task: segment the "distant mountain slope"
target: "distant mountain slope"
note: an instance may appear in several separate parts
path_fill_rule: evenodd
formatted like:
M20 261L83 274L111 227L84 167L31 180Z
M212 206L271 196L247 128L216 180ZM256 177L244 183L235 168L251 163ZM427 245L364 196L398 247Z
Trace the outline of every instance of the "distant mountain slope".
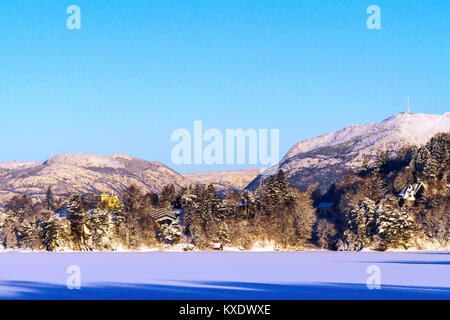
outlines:
M61 195L76 191L82 194L87 193L113 192L118 194L128 186L135 185L145 192L151 191L159 193L166 184L173 184L178 188L194 184L207 185L212 183L221 191L229 188L241 190L251 182L260 173L260 169L253 169L237 171L203 172L183 175L158 162L151 162L121 154L115 154L108 156L104 156L92 154L69 153L55 156L43 162L24 162L16 161L0 163L0 204L4 204L6 200L17 194L23 194L43 198L48 187L52 187L54 194Z
M219 190L225 190L229 189L242 190L253 180L261 173L261 169L246 169L248 170L225 171L201 172L189 174L184 174L184 177L189 180L193 184L197 184L205 186L211 183Z
M158 162L151 162L120 154L105 156L75 153L58 155L40 163L30 163L10 162L0 164L0 203L15 194L24 194L38 196L42 196L50 185L55 194L60 195L72 191L83 193L89 192L112 191L118 193L128 186L133 184L145 191L160 191L165 184L173 184L178 187L186 185L188 181L180 174Z
M119 193L125 188L133 184L145 191L159 192L165 184L174 184L177 188L196 183L206 185L212 183L220 190L229 189L242 189L248 184L249 189L256 188L264 175L259 175L259 169L232 171L204 172L182 175L158 162L151 162L121 154L106 156L75 153L58 155L43 162L21 162L17 161L0 163L0 204L15 194L24 194L42 197L50 185L57 196L73 191L82 193L108 191ZM372 161L378 152L388 148L394 155L401 147L409 145L422 145L438 132L450 132L450 112L443 115L411 114L401 113L378 123L372 123L347 127L338 131L300 142L291 148L281 161L280 166L286 173L290 183L302 189L306 188L310 182L318 182L323 192L347 171L360 168L364 154Z
M450 132L450 112L440 115L399 113L379 123L372 123L350 126L338 131L300 142L293 146L280 162L280 168L286 172L289 183L301 189L305 189L310 183L318 182L321 191L325 191L332 183L336 181L346 172L350 170L354 171L360 168L364 155L369 159L369 163L375 159L377 153L384 149L390 150L393 155L402 147L410 145L423 145L433 136L440 132ZM254 189L259 184L264 175L260 175L248 185L248 189Z

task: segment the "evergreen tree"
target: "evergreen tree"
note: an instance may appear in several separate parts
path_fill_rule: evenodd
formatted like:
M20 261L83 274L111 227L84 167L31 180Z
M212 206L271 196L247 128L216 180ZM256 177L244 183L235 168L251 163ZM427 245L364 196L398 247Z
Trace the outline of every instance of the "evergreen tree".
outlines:
M208 242L219 238L220 227L223 222L225 218L225 208L222 203L221 199L217 193L217 191L214 186L211 184L206 187L203 193L202 202L200 206L200 216L202 220L203 230L202 230L205 238Z
M419 175L424 179L436 179L446 181L450 170L450 133L439 134L432 138L429 143L419 149L418 155L414 162L419 172Z
M31 222L25 219L23 219L19 224L17 234L21 248L31 250L39 250L41 246L39 235L39 226L37 221Z
M369 246L372 242L374 236L376 232L376 216L375 218L376 205L374 201L367 198L360 203L358 208L355 209L350 212L348 224L350 229L357 238L357 242L358 240L364 246Z
M291 188L291 193L287 197L289 202L292 196L294 199L293 209L295 233L293 240L296 245L304 246L308 240L312 238L313 230L317 218L316 213L311 196L312 189L307 192L301 192L296 189ZM290 210L286 210L286 214L289 214Z
M182 232L178 222L174 221L173 223L169 224L163 224L161 225L160 236L161 240L165 243L173 245L179 243L182 237Z
M9 210L3 217L0 232L1 239L1 243L4 248L15 249L19 249L19 227L20 223L15 213Z
M143 202L142 200L143 196L139 189L134 185L131 185L131 186L125 189L123 193L122 198L123 208L125 212L129 213L133 213L143 210L143 205L142 207Z
M413 235L415 230L414 221L407 212L405 208L398 208L391 199L389 199L380 203L376 211L378 231L377 232L381 239L381 249L393 248L397 248L401 247L405 249L409 248L409 241Z
M68 213L68 219L70 223L70 228L72 240L76 249L79 250L87 250L89 249L87 241L89 237L90 232L88 228L89 214L85 212L81 200L80 195L76 193L72 193L70 198L66 205Z
M189 236L192 234L191 229L193 222L195 213L196 214L198 207L198 189L190 185L183 193L181 197L182 208L184 213L183 215L184 229L184 233Z
M43 222L42 229L42 241L44 246L47 251L56 251L60 248L64 246L68 239L66 234L64 224L63 222L64 218L60 218L53 214L49 214L47 220Z
M245 214L248 218L253 217L256 213L257 209L256 204L256 200L252 192L248 191L249 190L244 190L241 197L241 201L244 205L245 209Z
M363 155L362 161L361 164L361 168L360 170L361 174L366 174L369 170L369 164L367 155Z
M49 210L54 211L55 209L55 202L53 193L51 187L48 187L46 194L45 203L46 205L46 209Z
M159 195L157 193L151 192L146 195L149 199L150 200L150 204L153 208L157 208L159 205Z
M98 250L112 250L113 246L114 238L114 228L115 226L112 217L108 211L96 209L91 215L90 220L90 230L92 230L91 245L94 248Z
M378 152L375 162L374 170L382 174L385 174L389 172L389 166L390 154L389 150L385 149L386 150L382 150L379 154Z
M336 234L337 233L334 224L330 222L325 219L320 219L317 223L316 232L316 236L318 243L323 250L325 248L328 249L332 247L335 240Z
M222 244L227 245L231 243L228 226L227 225L225 222L222 222L219 228L218 240L219 240Z
M126 214L124 206L122 203L118 203L112 210L111 212L111 216L112 220L117 227L119 227L122 225L125 220Z
M304 246L307 240L311 238L312 233L316 218L315 211L311 197L312 189L307 192L301 192L296 189L289 186L284 172L281 169L276 176L269 177L260 192L260 203L261 209L255 220L256 233L268 240L274 241L283 247L300 246Z
M31 198L25 195L20 195L22 196L15 196L10 200L8 202L5 207L6 211L6 212L10 212L10 214L14 214L20 220L24 219L31 218L35 215L36 209L36 207L31 200Z
M167 207L172 206L172 204L176 199L177 196L175 188L173 184L169 185L164 186L159 196L159 203L160 207Z
M427 239L432 241L436 241L444 247L448 245L450 240L450 196L435 196L427 201L426 208L418 208L418 213L417 217L423 231Z

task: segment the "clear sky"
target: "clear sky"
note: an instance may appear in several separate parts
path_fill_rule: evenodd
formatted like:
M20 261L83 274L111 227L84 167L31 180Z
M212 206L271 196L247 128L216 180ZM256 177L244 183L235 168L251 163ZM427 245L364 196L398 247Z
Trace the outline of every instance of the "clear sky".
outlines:
M170 134L177 128L193 129L193 120L202 120L204 128L279 129L281 157L296 142L354 124L379 121L406 109L407 96L411 96L411 111L440 114L450 111L450 1L374 0L369 1L289 0L276 1L256 0L147 0L85 0L0 0L0 124L1 144L0 161L20 160L41 161L54 154L77 152L102 154L123 153L149 160L160 161L181 172L236 168L227 166L172 165ZM81 8L81 30L66 29L67 7L73 3ZM366 25L368 5L377 4L381 10L381 30L369 30Z

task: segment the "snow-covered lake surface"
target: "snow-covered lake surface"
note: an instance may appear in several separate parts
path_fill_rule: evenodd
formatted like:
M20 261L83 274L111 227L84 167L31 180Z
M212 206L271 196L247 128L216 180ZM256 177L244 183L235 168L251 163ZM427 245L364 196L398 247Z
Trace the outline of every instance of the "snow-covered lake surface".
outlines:
M29 253L5 252L0 254L0 299L450 299L450 252L361 252L355 253L347 252L190 252L106 253ZM68 277L67 268L72 265L79 266L81 273L81 289L69 290L66 285ZM369 290L366 284L369 276L367 268L373 265L379 267L381 288Z

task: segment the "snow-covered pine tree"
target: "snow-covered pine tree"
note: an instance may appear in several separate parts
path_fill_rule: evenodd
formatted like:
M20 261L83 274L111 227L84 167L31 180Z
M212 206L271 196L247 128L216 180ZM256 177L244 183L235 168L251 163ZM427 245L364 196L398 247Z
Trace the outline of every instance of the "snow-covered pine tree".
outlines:
M225 216L225 208L223 204L221 199L217 193L217 191L214 186L211 184L206 187L203 194L201 209L202 208L201 214L204 221L204 227L205 237L208 241L219 238L220 226L224 222Z
M92 213L90 217L90 222L89 229L93 231L91 231L91 243L90 247L94 248L98 250L113 250L114 234L115 226L112 218L109 212L105 210L95 209Z
M374 171L382 174L386 172L388 168L387 167L390 155L389 150L382 150L377 154L374 165Z
M343 238L338 241L338 251L359 251L363 248L362 243L359 239L358 235L357 235L349 229L346 229L343 234Z
M379 203L375 212L377 223L377 234L381 240L381 249L394 248L402 248L406 249L411 246L409 242L414 234L415 226L414 221L408 213L406 207L399 208L394 198L387 198Z
M129 214L137 212L142 210L142 206L143 202L142 200L143 196L139 188L134 185L131 185L124 190L122 196L122 201L124 209L125 212Z
M363 155L361 163L361 166L359 174L363 176L365 176L368 172L370 168L369 165L369 161L367 155Z
M2 217L0 233L0 238L2 246L6 249L15 249L19 248L19 235L18 237L20 223L15 212L9 211Z
M294 188L289 186L284 172L281 169L276 176L272 176L268 178L264 186L257 191L261 209L255 217L254 224L256 233L260 238L275 242L283 247L297 247L305 245L306 240L311 238L312 233L316 218L315 211L311 197L312 190L305 192L301 192Z
M191 228L193 221L193 217L197 210L198 206L198 194L197 189L191 185L181 194L181 202L183 213L183 220L184 226L183 233L189 236L192 235Z
M421 228L424 234L429 240L438 242L444 247L450 243L450 196L435 196L427 203L427 207L418 209L419 213L417 217L420 223Z
M175 200L177 195L176 192L175 188L173 184L169 185L164 186L159 196L159 205L162 207L168 207L172 205L172 204Z
M351 231L357 236L357 241L361 242L362 246L370 246L376 231L376 216L375 218L376 205L374 201L370 199L366 198L360 202L358 207L350 212L349 217L348 226Z
M222 222L219 228L219 232L218 239L222 244L227 245L231 243L230 238L229 232L227 224L228 223Z
M241 197L241 201L244 205L245 207L245 216L248 218L254 217L257 211L256 200L254 194L248 190L244 190L242 193Z
M75 248L80 251L85 250L89 250L88 243L87 243L89 236L90 232L88 228L89 217L89 213L86 213L83 207L79 193L72 193L69 200L66 204L66 206L68 213L68 219L70 223L71 237Z
M204 191L204 197L203 199L207 209L208 215L211 215L221 220L224 218L224 214L225 208L220 197L219 196L215 187L211 184L210 183Z
M287 195L288 203L293 196L294 202L291 209L286 210L286 214L292 214L294 217L294 221L295 237L293 238L295 245L304 246L307 240L311 239L313 234L313 229L317 219L316 211L313 205L313 201L311 196L312 188L305 192L298 191L298 190L290 186L289 191L289 195ZM290 204L287 208L291 208Z
M171 245L179 243L181 239L182 235L182 231L177 221L175 221L170 224L162 224L160 230L160 235L161 239L164 243L171 244Z
M38 231L38 226L33 223L30 223L26 218L20 221L17 234L19 239L20 247L24 249L33 250L39 250L40 248L39 238Z
M125 220L126 214L124 206L120 201L111 211L111 216L112 220L117 227L121 226Z
M275 182L276 187L280 193L285 194L288 192L289 184L288 184L286 175L284 171L285 170L280 169L277 174L274 182Z
M51 187L48 187L46 194L45 203L47 211L48 210L54 211L55 209L55 201L52 189Z
M441 169L441 164L437 158L432 154L425 163L424 166L423 175L425 179L438 179Z
M49 214L47 220L42 223L42 241L44 246L47 251L56 251L65 244L67 240L67 236L65 233L65 227L63 221L66 218L61 218L53 214Z

